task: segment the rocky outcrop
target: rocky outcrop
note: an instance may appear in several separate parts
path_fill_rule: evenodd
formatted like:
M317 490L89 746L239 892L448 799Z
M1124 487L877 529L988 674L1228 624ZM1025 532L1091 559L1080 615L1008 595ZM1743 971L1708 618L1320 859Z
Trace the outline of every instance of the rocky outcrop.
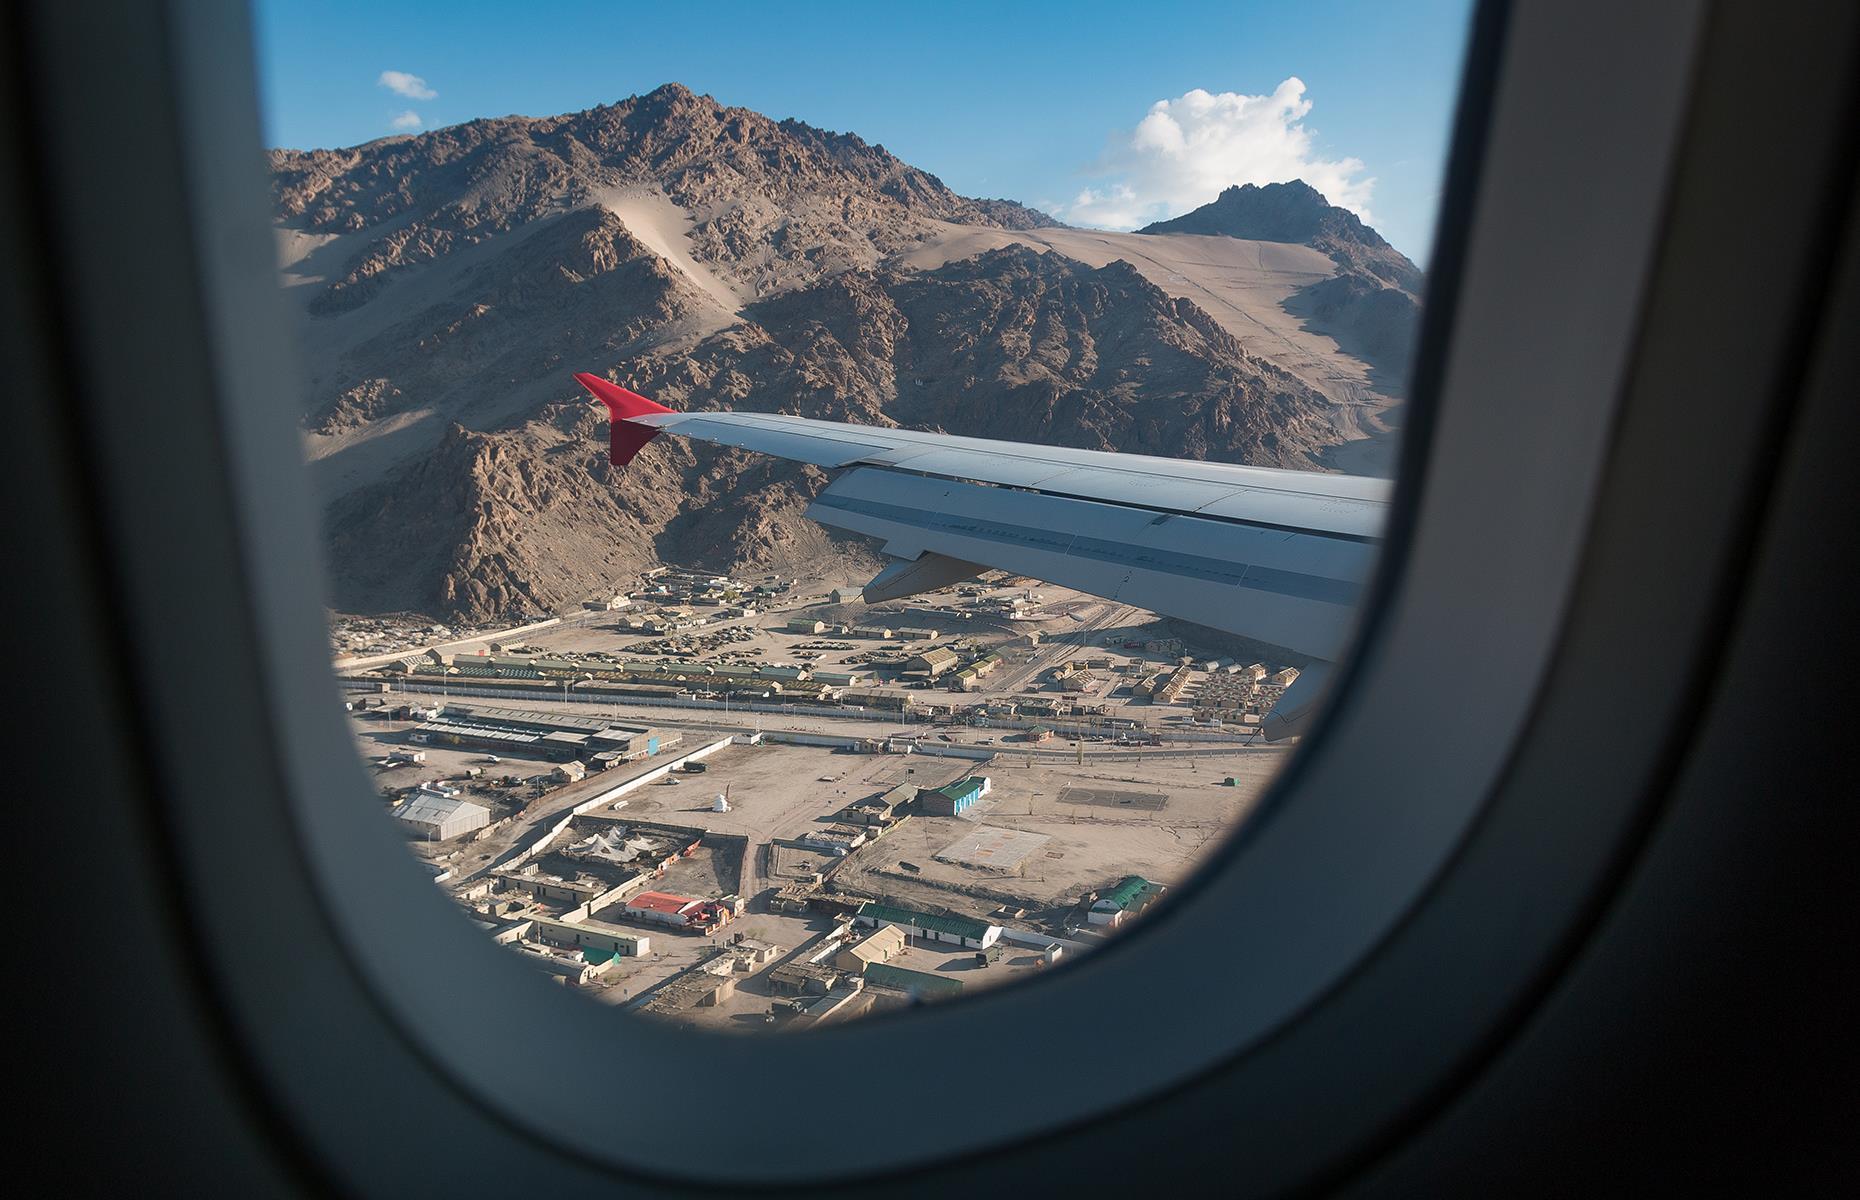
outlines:
M326 537L337 608L351 612L385 612L405 608L475 621L550 612L599 592L656 561L707 562L734 567L761 564L788 574L823 561L873 562L871 553L852 539L833 537L801 515L807 499L825 483L824 474L744 454L659 439L622 473L605 462L605 429L584 406L572 401L519 428L480 433L455 424L435 448L381 480L339 499L326 514Z

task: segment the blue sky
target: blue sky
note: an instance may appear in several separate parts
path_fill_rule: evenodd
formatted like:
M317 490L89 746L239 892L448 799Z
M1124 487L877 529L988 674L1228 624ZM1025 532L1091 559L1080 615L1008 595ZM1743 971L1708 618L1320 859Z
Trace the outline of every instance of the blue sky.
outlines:
M1262 182L1296 173L1367 216L1398 248L1424 261L1431 237L1471 0L1405 0L1401 3L1027 3L867 4L847 3L534 3L257 0L258 46L268 140L298 149L351 145L409 129L430 129L483 116L556 114L611 102L675 80L727 103L863 136L968 195L1003 196L1046 208L1071 223L1123 227L1177 213L1211 198L1221 182Z

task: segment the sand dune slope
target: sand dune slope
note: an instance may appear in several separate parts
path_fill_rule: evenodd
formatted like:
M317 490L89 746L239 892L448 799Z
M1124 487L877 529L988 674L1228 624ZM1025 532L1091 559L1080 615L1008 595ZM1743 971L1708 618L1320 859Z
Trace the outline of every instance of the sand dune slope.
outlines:
M923 270L1014 243L1057 252L1096 268L1122 258L1167 294L1195 302L1256 353L1299 375L1305 382L1342 404L1358 403L1372 393L1390 394L1388 382L1374 378L1369 364L1342 352L1333 338L1306 328L1303 321L1286 310L1283 303L1298 290L1337 274L1337 268L1325 254L1307 246L1202 235L1152 235L1058 228L1023 230L990 229L944 224L938 237L899 258L900 264Z

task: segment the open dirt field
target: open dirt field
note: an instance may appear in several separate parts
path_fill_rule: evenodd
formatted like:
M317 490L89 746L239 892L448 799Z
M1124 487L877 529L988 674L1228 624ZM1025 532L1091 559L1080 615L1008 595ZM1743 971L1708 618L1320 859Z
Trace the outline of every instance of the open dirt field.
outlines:
M982 917L1002 898L1012 897L1039 908L1070 904L1085 890L1106 886L1131 873L1173 886L1187 876L1198 862L1245 818L1284 759L1284 749L1248 748L1215 759L1160 759L1115 767L1007 766L989 771L994 791L965 817L916 817L874 844L860 848L833 878L843 889L885 897L901 904L953 909ZM1050 839L1028 853L1014 874L938 861L936 856L984 826L1041 835ZM1232 788L1221 782L1231 775L1242 781ZM1114 801L1121 796L1141 800L1128 805Z

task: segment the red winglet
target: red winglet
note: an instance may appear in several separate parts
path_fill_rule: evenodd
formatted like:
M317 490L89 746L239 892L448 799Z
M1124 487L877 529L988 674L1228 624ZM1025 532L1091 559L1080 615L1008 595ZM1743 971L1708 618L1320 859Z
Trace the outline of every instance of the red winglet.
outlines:
M674 411L590 373L577 373L574 378L608 409L610 420L610 462L616 466L624 466L660 431L656 428L633 424L628 418L649 414Z

